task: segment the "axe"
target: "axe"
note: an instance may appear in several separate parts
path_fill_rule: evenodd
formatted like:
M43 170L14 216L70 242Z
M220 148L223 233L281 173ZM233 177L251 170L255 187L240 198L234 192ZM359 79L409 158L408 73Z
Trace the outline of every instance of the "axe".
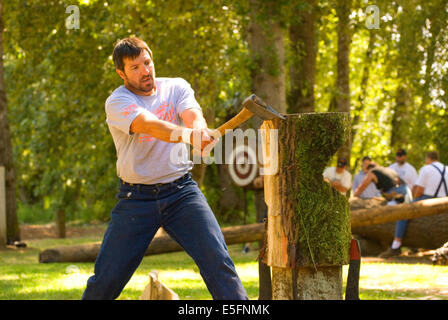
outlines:
M234 117L216 129L221 135L221 136L225 135L225 131L228 129L233 129L237 127L249 119L255 114L264 120L270 120L276 118L285 119L283 116L267 104L254 94L251 95L242 102L243 109Z

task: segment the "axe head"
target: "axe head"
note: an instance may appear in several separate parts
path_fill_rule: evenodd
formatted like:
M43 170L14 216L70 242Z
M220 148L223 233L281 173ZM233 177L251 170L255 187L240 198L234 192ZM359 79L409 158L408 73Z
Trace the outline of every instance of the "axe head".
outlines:
M244 107L249 110L254 114L260 117L261 119L266 120L271 120L275 118L285 119L285 117L283 116L275 110L254 94L253 93L250 97L246 98L243 102L243 107Z

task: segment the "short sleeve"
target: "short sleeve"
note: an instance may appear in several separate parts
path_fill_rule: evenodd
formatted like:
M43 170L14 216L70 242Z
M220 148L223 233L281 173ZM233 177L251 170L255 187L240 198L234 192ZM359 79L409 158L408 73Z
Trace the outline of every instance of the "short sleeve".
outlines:
M119 96L113 96L109 97L106 101L105 107L106 111L106 121L109 125L118 129L127 134L132 135L130 128L133 120L140 114L146 110L137 104L135 100L125 95L121 95Z
M351 185L351 181L352 175L347 171L345 171L341 183L345 188L350 189Z
M199 104L196 100L194 95L194 91L189 83L183 79L179 78L178 79L178 85L177 87L178 93L176 109L176 112L179 118L184 111L188 109L195 108L201 110L202 110Z
M331 167L329 167L325 169L323 173L323 177L326 179L332 180Z
M417 185L424 188L427 186L428 180L428 174L427 167L422 167L420 170L418 177L415 183L415 185Z

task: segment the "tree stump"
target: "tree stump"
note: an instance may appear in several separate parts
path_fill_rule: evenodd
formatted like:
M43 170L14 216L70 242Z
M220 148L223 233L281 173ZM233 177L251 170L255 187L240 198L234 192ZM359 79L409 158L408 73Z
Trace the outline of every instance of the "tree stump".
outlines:
M260 255L265 263L272 267L272 277L273 299L342 299L342 265L348 264L351 237L349 204L346 198L324 181L322 174L330 159L343 144L348 137L350 119L348 113L310 113L306 114L285 114L285 120L276 119L263 122L262 129L266 129L266 135L262 135L263 156L269 158L272 163L277 158L278 170L275 174L265 174L264 179L266 204L268 205L268 216L267 241ZM278 147L276 154L269 154L273 144L271 130L278 130Z

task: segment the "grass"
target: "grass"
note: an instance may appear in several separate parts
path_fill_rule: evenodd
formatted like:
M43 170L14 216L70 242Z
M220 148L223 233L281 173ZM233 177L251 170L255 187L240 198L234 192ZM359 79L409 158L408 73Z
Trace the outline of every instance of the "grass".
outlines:
M26 300L30 299L51 300L80 299L88 278L93 272L94 263L72 263L38 264L38 254L41 249L62 245L87 243L101 240L102 235L79 238L30 240L26 241L28 245L28 249L6 250L0 251L0 300ZM390 299L448 299L448 267L417 264L363 263L361 267L360 292L361 299L373 299L377 300ZM153 270L159 271L159 279L178 294L181 299L212 299L200 275L197 267L190 257L183 252L145 257L119 298L123 300L138 299L148 281L148 273ZM241 253L242 245L233 245L228 248L250 299L257 299L258 293L258 266L256 261L257 251L251 251L247 254ZM343 267L343 276L346 280L348 266Z
M85 237L81 238L29 240L27 241L28 249L8 250L0 251L0 300L22 299L34 299L53 300L80 299L88 278L93 272L94 263L72 263L38 264L38 251L55 246L86 243L100 241L102 237ZM158 255L145 257L119 298L120 300L138 299L148 282L148 272L155 270L159 271L159 279L178 294L181 299L212 299L193 260L184 252L168 254ZM239 274L250 298L256 300L258 293L258 272L256 259L257 253L253 251L247 254L241 254L242 245L236 245L229 248Z

